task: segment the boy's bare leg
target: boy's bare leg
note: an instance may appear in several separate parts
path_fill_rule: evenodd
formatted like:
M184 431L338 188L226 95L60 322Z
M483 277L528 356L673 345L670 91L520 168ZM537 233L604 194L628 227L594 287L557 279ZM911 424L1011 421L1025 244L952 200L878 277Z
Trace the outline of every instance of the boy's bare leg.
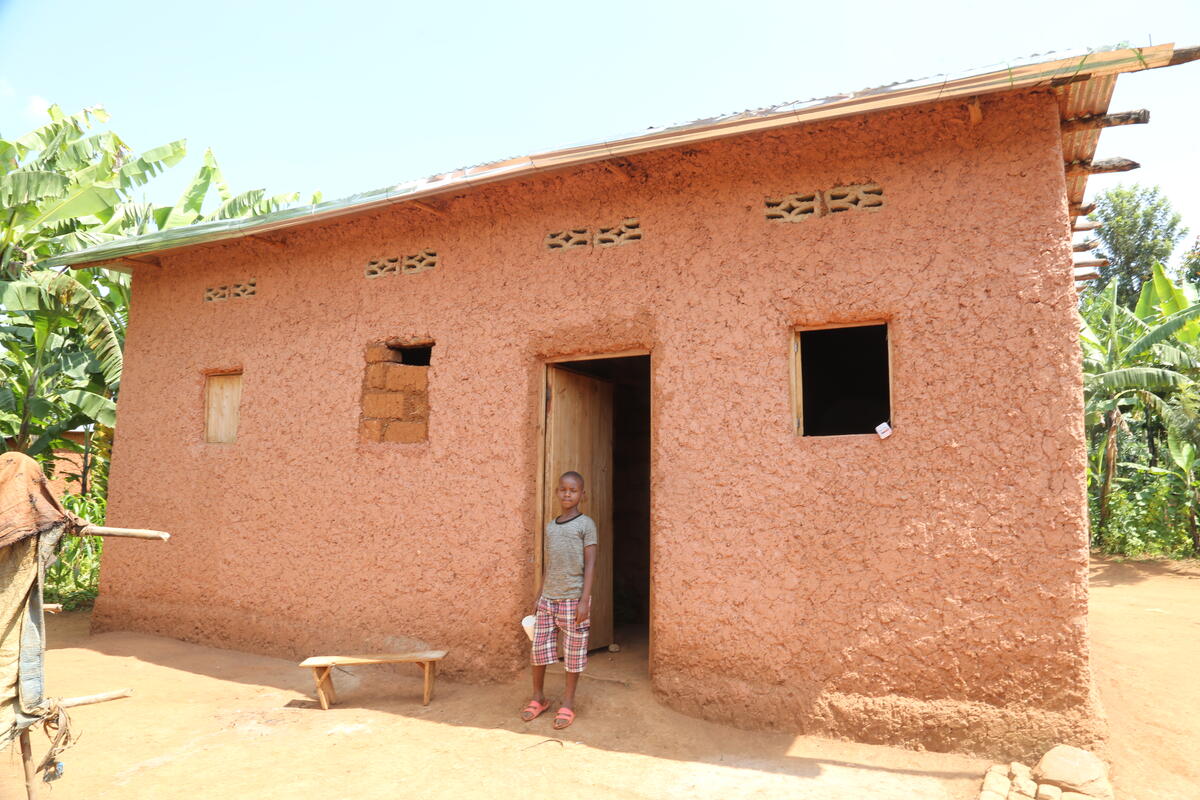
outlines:
M573 710L573 705L577 687L581 673L573 672L566 672L566 676L564 697L561 706Z
M533 699L541 703L545 703L544 684L547 669L547 665L533 665L532 668Z

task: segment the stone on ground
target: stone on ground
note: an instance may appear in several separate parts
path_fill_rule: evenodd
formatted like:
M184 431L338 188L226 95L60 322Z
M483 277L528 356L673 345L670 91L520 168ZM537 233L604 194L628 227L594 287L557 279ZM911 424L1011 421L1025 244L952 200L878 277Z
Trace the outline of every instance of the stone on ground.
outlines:
M1067 745L1057 745L1045 754L1034 769L1033 775L1037 782L1061 787L1064 791L1061 800L1068 800L1071 793L1078 793L1102 800L1112 800L1113 792L1108 778L1107 767L1097 756L1085 750Z

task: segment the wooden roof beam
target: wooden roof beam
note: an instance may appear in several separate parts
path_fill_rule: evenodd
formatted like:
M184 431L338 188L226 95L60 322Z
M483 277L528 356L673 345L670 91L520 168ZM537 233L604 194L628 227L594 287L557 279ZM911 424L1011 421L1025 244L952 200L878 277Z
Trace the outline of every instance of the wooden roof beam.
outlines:
M1077 222L1073 225L1072 232L1080 232L1097 230L1103 227L1102 223L1085 219L1084 221Z
M1067 174L1071 176L1097 174L1128 171L1140 168L1140 163L1131 160L1119 157L1090 162L1077 161L1069 162L1065 165Z
M1094 269L1083 272L1076 273L1073 278L1077 284L1085 281L1097 279L1101 277L1099 271Z
M1090 239L1082 242L1073 244L1072 248L1073 252L1086 252L1094 249L1101 243L1096 239Z
M1091 203L1086 205L1078 204L1071 205L1070 210L1070 216L1086 216L1092 213L1096 207L1096 203Z
M1172 57L1165 66L1173 66L1197 60L1200 60L1200 46L1196 47L1180 48L1174 49Z
M1132 111L1109 114L1090 114L1063 121L1062 126L1062 132L1067 133L1083 130L1095 129L1134 124L1145 124L1149 122L1150 114L1146 108Z
M1096 259L1090 259L1074 261L1072 266L1078 268L1083 267L1089 267L1100 268L1109 266L1109 261L1104 258L1100 258Z

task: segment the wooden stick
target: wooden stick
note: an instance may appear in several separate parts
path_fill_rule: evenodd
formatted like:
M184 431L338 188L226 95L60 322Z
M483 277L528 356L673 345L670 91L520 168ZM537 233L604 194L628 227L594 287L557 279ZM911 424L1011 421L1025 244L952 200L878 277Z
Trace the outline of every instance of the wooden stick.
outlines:
M1066 167L1067 174L1071 176L1086 175L1116 172L1122 172L1140 168L1140 164L1132 160L1119 157L1090 162L1079 161L1067 162Z
M417 200L408 201L408 204L418 209L439 217L445 217L446 213L433 207L427 203Z
M85 536L105 536L146 539L167 541L171 534L162 531L143 529L132 529L102 526L88 525L78 531L76 535Z
M1101 277L1099 271L1095 270L1090 270L1092 271L1075 274L1074 279L1076 282L1080 282L1097 279Z
M36 781L36 771L33 759L29 733L29 729L25 728L20 733L19 737L25 781L26 792L28 800L35 800L38 796Z
M631 178L620 166L609 161L604 161L600 163L607 171L621 179L624 182L630 182Z
M1109 265L1109 261L1106 259L1092 259L1073 262L1073 267L1105 267Z
M1086 252L1094 249L1101 243L1096 239L1090 239L1072 245L1073 252Z
M106 702L131 696L134 691L130 688L116 690L92 695L61 699L58 704L63 708L67 708Z
M1070 212L1071 216L1086 216L1092 213L1096 207L1096 203L1091 203L1086 205L1072 205L1070 208Z
M286 243L260 235L254 234L250 234L247 238L267 245L277 249L286 249L287 247Z
M1082 130L1102 128L1133 124L1144 124L1149 122L1150 115L1148 109L1139 109L1139 110L1109 114L1090 114L1064 121L1062 125L1062 132L1067 133Z
M1097 230L1103 227L1101 222L1087 220L1074 223L1072 230L1074 232L1080 232Z

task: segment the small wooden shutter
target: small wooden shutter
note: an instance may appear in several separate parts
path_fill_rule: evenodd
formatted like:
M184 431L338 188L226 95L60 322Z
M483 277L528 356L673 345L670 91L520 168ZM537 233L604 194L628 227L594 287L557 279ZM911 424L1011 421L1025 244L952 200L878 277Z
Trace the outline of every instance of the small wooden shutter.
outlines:
M242 385L242 373L231 374L209 375L206 380L206 418L205 441L212 443L231 443L236 441Z

